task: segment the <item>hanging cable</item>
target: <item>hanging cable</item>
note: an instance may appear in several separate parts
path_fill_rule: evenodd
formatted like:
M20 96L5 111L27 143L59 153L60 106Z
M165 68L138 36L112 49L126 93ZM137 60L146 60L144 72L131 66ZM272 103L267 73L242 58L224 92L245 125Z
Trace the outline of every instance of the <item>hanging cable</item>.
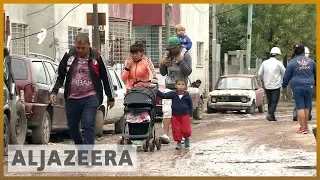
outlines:
M53 28L59 24L65 19L68 14L81 5L83 4L78 4L78 5L74 7L67 13L65 15L59 22L52 26L46 29L48 30ZM42 32L43 31L39 31L39 32L34 33L24 36L16 38L11 39L11 40L15 40L24 38L36 35Z
M36 14L42 12L50 7L54 5L55 4L51 4L45 7L44 8L32 13L28 14L26 15L28 16L32 16L30 15Z

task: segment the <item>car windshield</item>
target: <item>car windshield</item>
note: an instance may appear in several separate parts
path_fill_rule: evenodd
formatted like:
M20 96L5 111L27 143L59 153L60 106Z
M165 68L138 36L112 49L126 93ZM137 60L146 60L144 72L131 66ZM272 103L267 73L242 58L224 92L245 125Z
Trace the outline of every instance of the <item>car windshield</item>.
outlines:
M218 90L235 89L240 89L247 90L252 89L252 81L250 77L222 77L224 78L220 78L217 84L216 89Z

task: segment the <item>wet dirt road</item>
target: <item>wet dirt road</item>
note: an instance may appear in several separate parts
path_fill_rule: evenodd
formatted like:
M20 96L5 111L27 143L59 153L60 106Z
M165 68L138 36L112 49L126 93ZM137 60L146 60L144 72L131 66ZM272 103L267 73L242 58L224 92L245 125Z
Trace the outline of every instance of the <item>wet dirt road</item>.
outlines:
M36 175L43 176L131 176L316 176L316 141L312 133L306 134L297 134L298 122L292 121L292 104L281 102L278 109L277 115L278 121L274 122L267 121L264 114L259 114L251 115L236 113L218 114L206 114L203 120L194 120L190 149L177 151L173 139L169 145L162 145L161 151L149 152L144 152L138 148L138 170L134 173L106 173L108 172L76 173L6 173L6 175L21 176L21 175L32 176ZM102 137L97 139L96 144L104 144L115 143L121 136L113 134L107 134ZM158 135L162 134L161 123L156 123L156 130ZM315 122L316 116L314 107L313 114L313 121L309 122L309 129ZM65 139L60 143L71 144L70 140ZM112 128L112 125L106 128Z

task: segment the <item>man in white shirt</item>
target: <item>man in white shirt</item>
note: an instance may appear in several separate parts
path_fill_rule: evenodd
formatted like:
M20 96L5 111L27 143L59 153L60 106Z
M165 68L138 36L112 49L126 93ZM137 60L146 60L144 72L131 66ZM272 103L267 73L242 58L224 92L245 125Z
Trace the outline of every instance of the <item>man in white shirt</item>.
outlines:
M265 89L268 102L268 113L266 117L269 121L277 121L276 116L275 118L275 113L280 97L280 91L285 70L285 68L282 62L278 60L279 55L281 55L281 50L277 47L273 47L270 52L270 58L266 60L262 63L258 72L259 77L263 80L264 86Z

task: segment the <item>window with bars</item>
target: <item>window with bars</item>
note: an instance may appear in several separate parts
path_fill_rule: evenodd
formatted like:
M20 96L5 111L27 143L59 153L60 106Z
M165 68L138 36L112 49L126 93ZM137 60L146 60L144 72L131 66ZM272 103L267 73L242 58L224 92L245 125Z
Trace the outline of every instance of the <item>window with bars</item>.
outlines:
M29 28L27 24L13 23L11 24L12 32L12 39L17 38L19 38L21 39L16 39L12 41L12 52L13 54L17 54L26 55L29 51L29 37L25 37L23 36L27 36L29 33ZM21 37L23 37L24 38L20 38Z
M159 31L160 27L158 26L135 26L133 29L133 34L132 43L136 42L134 41L139 41L143 42L144 46L145 54L147 56L151 59L154 64L157 64L159 61L160 53L162 53L158 51L162 48L160 48L159 38Z
M166 28L164 25L162 28L162 51L163 53L161 54L164 54L166 50L166 44L167 40L166 33ZM175 36L176 36L176 34L174 30L174 27L170 27L170 37Z
M105 36L108 37L107 41L109 46L108 48L109 52L109 60L108 64L112 66L118 63L123 64L126 59L130 54L129 50L132 43L131 40L132 22L129 20L110 17L109 20L109 36Z
M204 58L205 58L204 55L204 42L197 42L197 65L198 67L202 67L203 66Z
M132 44L136 41L143 41L145 44L145 54L149 57L150 57L155 67L158 67L164 53L165 53L166 49L166 40L167 42L166 35L166 30L165 26L135 26L133 29L133 33ZM170 37L176 35L174 31L174 27L170 27Z
M81 30L83 29L79 27L74 27L68 26L68 45L69 49L70 47L75 45L75 39L78 34L82 32Z

